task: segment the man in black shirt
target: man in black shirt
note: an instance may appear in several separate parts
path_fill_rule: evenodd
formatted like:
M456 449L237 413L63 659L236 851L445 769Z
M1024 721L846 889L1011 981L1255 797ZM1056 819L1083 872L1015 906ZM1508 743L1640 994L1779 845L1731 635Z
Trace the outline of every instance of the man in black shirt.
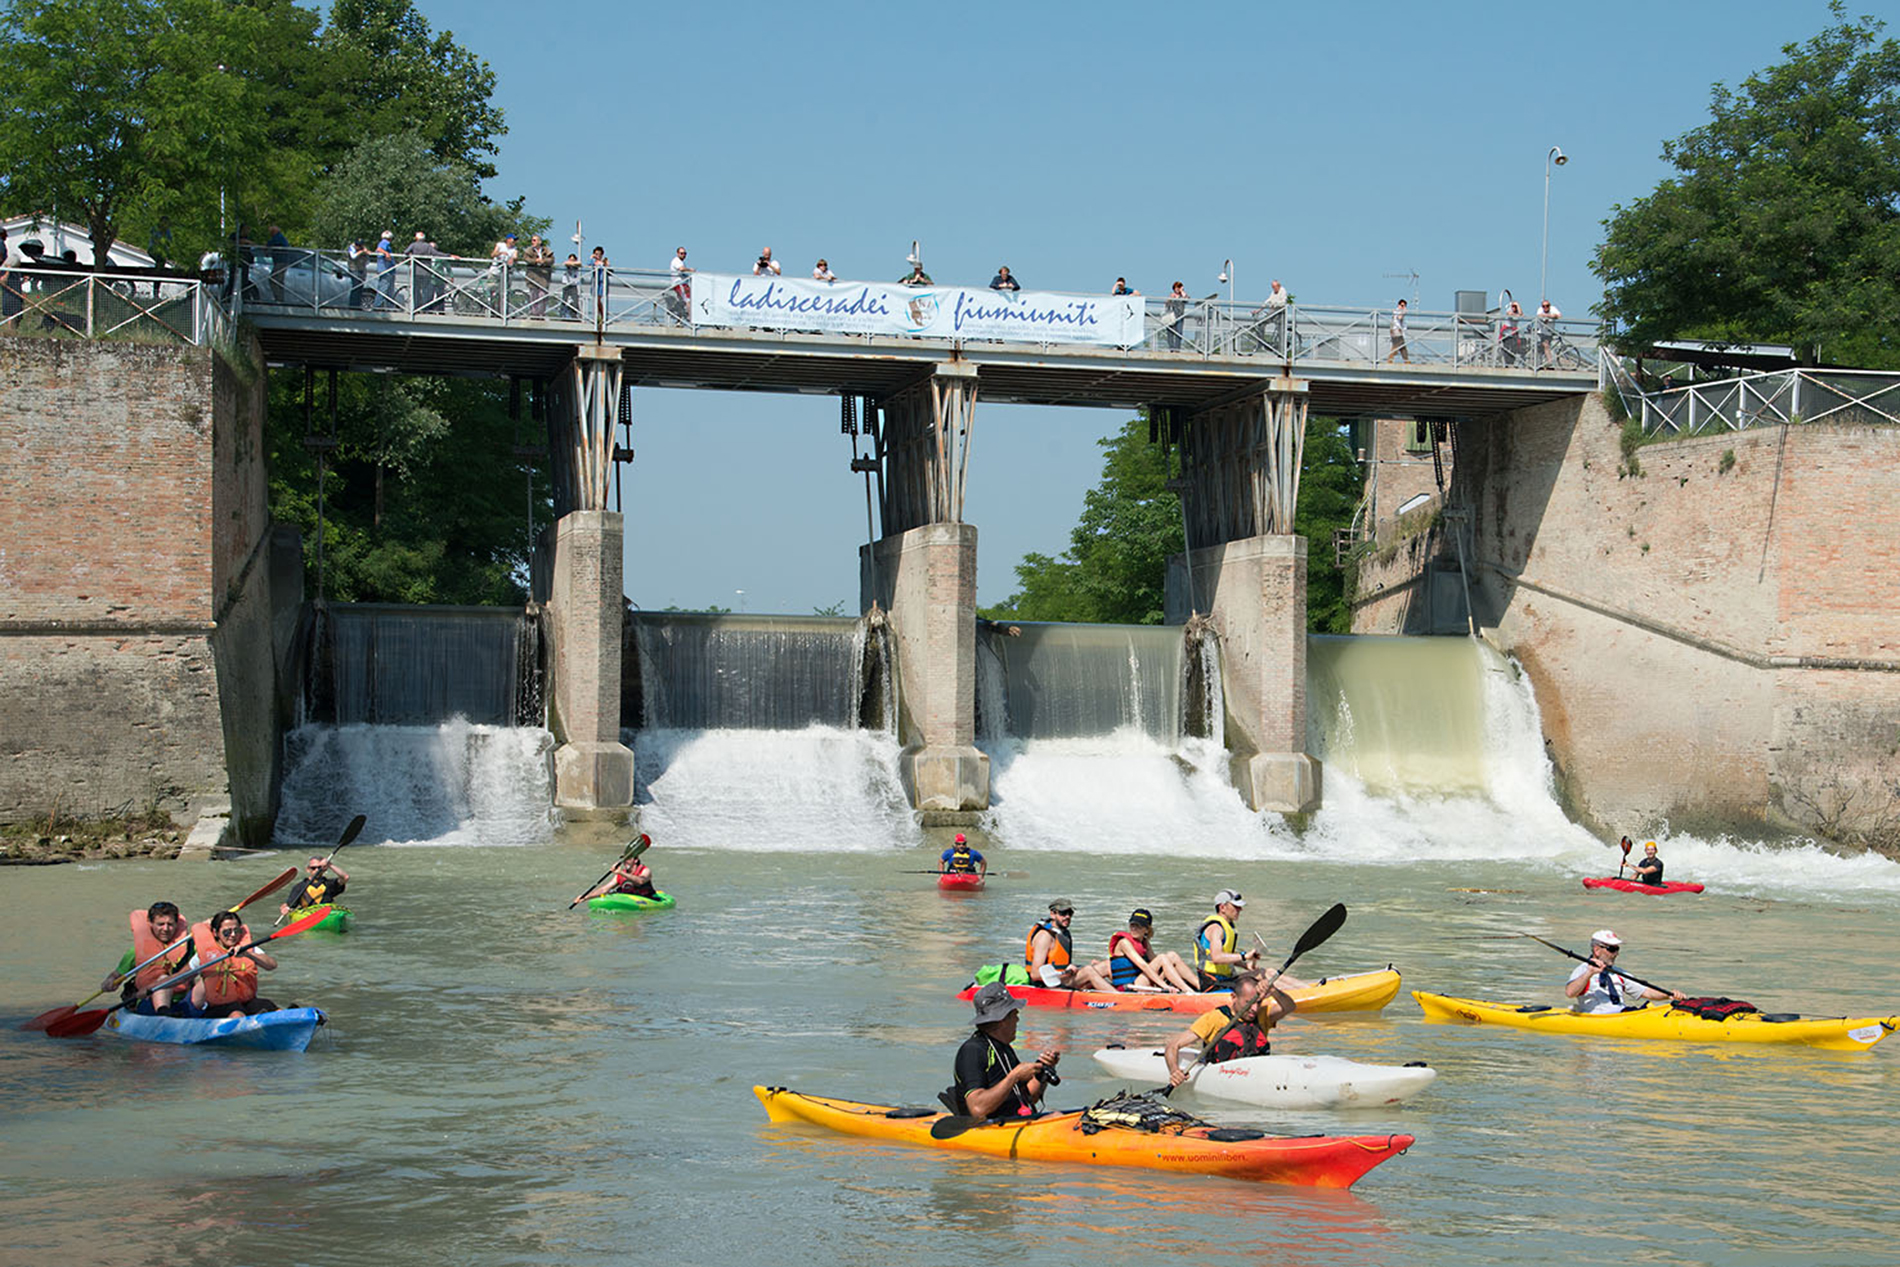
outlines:
M312 857L308 862L306 874L297 880L288 894L286 902L280 905L280 916L288 914L291 910L333 903L342 895L348 880L347 874L324 858Z
M1033 1116L1044 1092L1057 1081L1054 1070L1061 1053L1056 1047L1041 1052L1033 1063L1023 1065L1011 1046L1018 1027L1020 1003L1001 982L993 982L980 988L974 997L975 1033L961 1045L955 1059L955 1081L949 1095L957 1112L974 1117L996 1119Z

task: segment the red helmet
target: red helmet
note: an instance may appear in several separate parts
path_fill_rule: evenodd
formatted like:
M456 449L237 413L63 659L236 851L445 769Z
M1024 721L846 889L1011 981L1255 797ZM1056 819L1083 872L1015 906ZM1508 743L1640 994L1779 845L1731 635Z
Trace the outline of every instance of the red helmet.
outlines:
M954 836L954 843L959 845L967 843L965 834L959 833Z

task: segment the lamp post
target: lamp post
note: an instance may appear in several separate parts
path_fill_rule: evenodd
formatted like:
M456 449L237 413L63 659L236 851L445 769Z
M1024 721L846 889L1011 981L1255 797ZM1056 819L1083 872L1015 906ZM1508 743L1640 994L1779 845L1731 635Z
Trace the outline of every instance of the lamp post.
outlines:
M1234 321L1234 271L1232 259L1224 259L1222 268L1217 278L1217 283L1226 283L1229 288L1229 305L1226 316L1229 322Z
M1549 211L1550 179L1553 166L1562 166L1569 160L1560 147L1552 146L1547 153L1544 180L1544 204L1542 262L1540 268L1540 307L1547 294L1548 229Z

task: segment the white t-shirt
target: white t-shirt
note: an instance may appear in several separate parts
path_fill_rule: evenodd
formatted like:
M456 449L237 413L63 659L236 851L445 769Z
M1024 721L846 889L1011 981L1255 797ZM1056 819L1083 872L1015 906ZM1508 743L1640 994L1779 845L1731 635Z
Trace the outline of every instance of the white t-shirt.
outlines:
M689 271L683 259L675 255L669 265L669 271L675 282L682 280L682 276Z
M1591 986L1584 994L1572 1000L1572 1010L1585 1013L1609 1013L1620 1012L1627 1006L1641 1005L1645 1000L1645 988L1611 969L1609 976L1614 993L1604 985L1601 970L1590 964L1578 964L1568 979L1573 982L1585 975L1592 976Z
M518 257L518 247L504 239L496 244L491 254L492 261L491 270L496 270L504 266L511 266L515 264Z

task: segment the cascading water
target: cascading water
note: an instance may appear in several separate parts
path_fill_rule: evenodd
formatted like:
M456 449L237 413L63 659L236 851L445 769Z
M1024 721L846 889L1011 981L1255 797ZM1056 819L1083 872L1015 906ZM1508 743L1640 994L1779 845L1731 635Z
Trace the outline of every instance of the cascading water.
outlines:
M623 713L642 722L622 735L636 755L636 796L644 829L673 847L776 850L794 842L803 851L882 849L920 839L897 771L894 683L885 628L877 619L639 613L632 622L629 685L639 692Z
M326 604L312 609L302 706L303 721L407 725L431 724L458 717L481 725L540 724L537 627L532 617L514 608L429 607L376 604Z

